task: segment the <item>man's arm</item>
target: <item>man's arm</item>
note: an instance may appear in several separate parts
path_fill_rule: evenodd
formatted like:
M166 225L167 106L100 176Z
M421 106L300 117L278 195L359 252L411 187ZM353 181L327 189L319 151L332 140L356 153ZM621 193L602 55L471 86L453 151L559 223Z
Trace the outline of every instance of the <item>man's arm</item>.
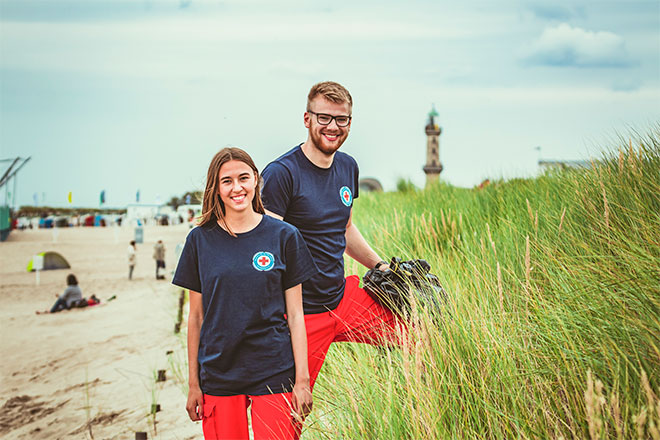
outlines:
M346 244L346 248L345 253L369 269L373 268L380 261L382 261L381 257L371 248L362 235L356 225L352 223L352 209L347 225L345 234ZM385 270L388 266L383 264L378 267L382 270Z

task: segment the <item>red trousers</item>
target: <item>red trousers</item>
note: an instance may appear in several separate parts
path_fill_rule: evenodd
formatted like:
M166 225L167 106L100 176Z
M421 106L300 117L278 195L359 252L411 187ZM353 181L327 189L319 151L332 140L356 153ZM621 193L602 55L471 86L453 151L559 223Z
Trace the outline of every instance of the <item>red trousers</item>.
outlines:
M316 380L332 342L357 342L375 345L400 345L400 334L405 328L390 310L375 302L359 285L359 276L348 276L346 280L344 296L336 309L325 313L305 315L305 320L308 345L308 360L312 388ZM298 439L302 426L292 421L290 397L290 393L258 396L214 396L204 395L203 427L205 439L249 439L247 409L251 405L254 440L283 440Z
M399 338L402 324L391 311L374 301L365 290L359 287L359 277L354 275L346 278L345 292L341 302L334 310L322 313L305 315L305 320L308 345L308 361L312 388L318 375L330 346L331 342L357 342L375 345L400 345Z
M292 440L298 438L301 426L293 420L291 412L291 393L253 396L244 395L232 396L218 396L204 395L203 414L203 431L205 440L249 440L247 410L251 405L251 421L254 440Z

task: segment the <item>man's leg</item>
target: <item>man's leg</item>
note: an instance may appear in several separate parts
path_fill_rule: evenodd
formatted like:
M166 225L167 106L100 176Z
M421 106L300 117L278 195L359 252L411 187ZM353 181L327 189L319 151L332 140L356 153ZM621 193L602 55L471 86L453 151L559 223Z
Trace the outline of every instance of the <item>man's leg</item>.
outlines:
M249 440L247 409L249 402L248 397L244 395L232 396L213 396L204 394L203 399L203 415L202 426L205 440L222 440L226 439Z
M293 440L299 437L301 429L300 423L295 422L292 415L291 393L282 393L280 394L275 394L255 396L250 396L252 403L251 409L252 419L252 428L254 436L254 440Z
M365 290L359 287L359 277L354 275L346 278L344 297L338 307L331 312L338 322L338 327L334 342L342 342L340 341L367 343L373 345L401 345L400 338L401 332L405 330L405 325L390 310L373 300Z

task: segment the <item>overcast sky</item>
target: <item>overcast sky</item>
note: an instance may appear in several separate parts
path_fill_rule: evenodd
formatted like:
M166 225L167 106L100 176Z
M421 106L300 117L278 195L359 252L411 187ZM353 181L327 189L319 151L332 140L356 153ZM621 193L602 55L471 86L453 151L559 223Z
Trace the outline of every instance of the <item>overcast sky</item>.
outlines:
M120 207L133 202L139 188L142 202L166 201L189 190L202 189L210 158L223 146L240 145L252 155L259 168L307 138L302 119L308 89L317 81L334 80L348 87L354 98L352 130L342 150L357 158L362 177L376 177L390 191L401 177L423 186L426 141L424 127L431 104L435 104L443 131L440 140L441 178L457 186L473 186L484 179L535 175L538 159L585 159L616 143L617 132L626 136L632 128L643 132L660 119L660 1L644 1L355 1L312 2L296 1L193 1L0 0L0 158L32 157L18 175L16 204L33 205L35 192L39 203L60 206L98 206L99 191L106 190L106 205ZM73 204L66 202L72 190Z

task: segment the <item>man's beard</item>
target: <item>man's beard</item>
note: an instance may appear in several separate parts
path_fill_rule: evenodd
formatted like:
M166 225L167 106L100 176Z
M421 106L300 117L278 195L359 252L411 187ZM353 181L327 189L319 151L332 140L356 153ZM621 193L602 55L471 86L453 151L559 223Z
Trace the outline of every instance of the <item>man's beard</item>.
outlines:
M332 156L343 144L347 137L346 135L338 135L338 141L335 146L328 146L324 144L323 134L319 133L318 136L312 133L311 138L316 149L322 153L327 156Z

